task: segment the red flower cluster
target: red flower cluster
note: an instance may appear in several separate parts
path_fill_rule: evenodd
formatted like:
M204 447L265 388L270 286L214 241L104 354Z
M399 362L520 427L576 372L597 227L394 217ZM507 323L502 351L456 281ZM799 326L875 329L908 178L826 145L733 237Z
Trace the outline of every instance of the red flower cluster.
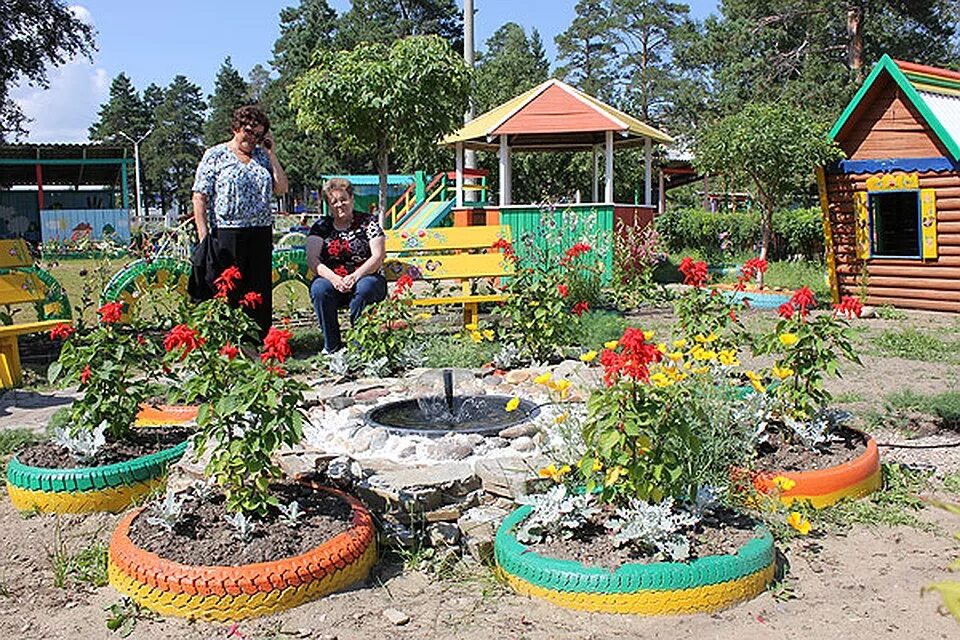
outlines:
M80 380L81 384L87 384L92 374L92 372L89 363L84 368L80 375Z
M562 298L566 298L569 294L569 289L567 285L563 284L558 284L557 289L559 294Z
M340 265L332 270L335 274L341 277L345 277L345 276L349 275L349 272L345 265Z
M239 349L235 346L229 343L227 343L219 350L219 354L223 356L227 357L228 360L232 360L236 358L239 353Z
M587 301L580 301L575 303L571 309L571 311L574 315L581 316L585 312L589 310L589 305Z
M735 291L744 291L748 282L758 276L756 275L765 273L768 267L767 261L760 258L751 258L744 263L740 270L740 275L735 286Z
M259 355L262 362L267 363L274 360L280 363L284 363L287 358L292 354L292 350L288 343L292 336L291 331L278 329L271 326L264 340L264 351Z
M252 309L262 304L263 300L261 293L251 291L248 292L240 299L239 304L243 307L251 308Z
M708 277L707 264L702 261L694 262L689 256L682 259L678 268L684 276L684 284L690 285L699 288L703 286L706 282Z
M123 302L111 302L103 305L98 311L101 319L101 323L106 324L111 324L118 323L121 319L123 307Z
M581 242L577 242L566 251L565 257L560 260L561 265L567 265L579 256L589 252L592 248L589 244Z
M515 252L512 243L502 238L500 238L493 243L492 248L501 251L506 259L515 263L518 261L518 257Z
M855 317L859 318L862 312L862 304L860 300L853 296L844 296L839 304L835 304L833 308L838 315L846 316L847 318L852 319Z
M50 340L63 339L67 339L75 333L75 329L70 323L62 323L54 326L50 331Z
M622 376L645 382L649 382L649 372L648 365L659 361L663 355L659 349L654 344L647 342L641 329L633 328L627 328L619 341L620 353L605 348L599 357L605 371L604 382L608 387L613 385Z
M350 253L350 243L345 239L335 239L327 244L327 251L330 256L335 257Z
M179 349L183 349L179 360L184 360L190 352L205 343L205 339L199 335L197 331L185 324L179 324L171 329L164 338L164 348L168 353Z
M214 281L214 285L217 290L215 297L219 299L226 299L229 293L235 289L237 284L242 278L239 268L233 265L224 270Z
M790 301L781 305L778 309L778 314L783 318L788 319L792 318L795 312L799 312L801 319L805 320L810 310L816 306L816 301L813 293L808 287L804 286L795 292Z
M413 286L414 280L408 273L404 273L396 282L392 297L395 299L401 296Z
M790 302L786 302L779 306L778 310L778 314L785 319L791 319L794 314L794 307Z

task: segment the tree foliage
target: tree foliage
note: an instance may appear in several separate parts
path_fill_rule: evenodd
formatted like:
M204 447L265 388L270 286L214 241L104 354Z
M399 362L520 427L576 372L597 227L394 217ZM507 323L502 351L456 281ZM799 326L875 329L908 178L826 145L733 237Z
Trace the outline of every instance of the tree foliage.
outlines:
M26 119L21 109L9 96L10 90L19 84L25 83L47 88L47 73L51 67L61 65L78 55L90 56L95 47L93 27L83 22L62 0L17 0L0 2L0 142L10 137L19 137L25 133L24 126Z
M568 29L555 38L559 59L565 62L556 69L556 75L587 93L603 100L610 100L613 94L614 65L615 49L610 34L614 21L608 0L579 0L575 7L576 16Z
M336 42L340 49L351 49L364 42L375 42L389 45L397 40L414 35L438 35L444 39L455 49L462 52L463 31L461 14L454 0L352 0L350 9L341 17Z
M294 83L291 93L291 103L297 111L297 122L304 130L329 132L343 148L358 153L366 153L377 159L377 167L380 178L380 207L386 207L386 180L391 154L399 148L414 156L436 145L441 136L454 130L459 124L467 102L471 75L461 59L440 36L412 36L395 42L389 47L379 43L364 43L349 51L321 51L317 53L315 65Z
M122 131L135 140L148 131L151 124L152 116L127 75L121 72L111 83L108 102L101 105L98 115L98 120L89 127L89 137L92 141L105 143L127 145L128 141L118 133Z
M249 88L243 78L233 66L229 55L222 64L216 78L214 92L209 101L210 113L208 118L203 127L203 142L208 147L226 140L232 137L231 122L233 110L248 103Z

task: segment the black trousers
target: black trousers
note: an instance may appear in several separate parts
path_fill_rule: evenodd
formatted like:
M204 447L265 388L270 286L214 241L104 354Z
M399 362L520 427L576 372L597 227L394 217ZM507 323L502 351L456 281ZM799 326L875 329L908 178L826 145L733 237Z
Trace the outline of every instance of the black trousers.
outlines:
M212 246L215 256L217 275L230 266L235 266L240 270L241 278L236 289L230 296L230 303L235 306L244 294L251 291L259 293L263 299L263 303L252 309L245 308L246 312L256 321L260 329L260 339L265 337L272 322L272 228L268 226L240 228L217 228L211 230Z

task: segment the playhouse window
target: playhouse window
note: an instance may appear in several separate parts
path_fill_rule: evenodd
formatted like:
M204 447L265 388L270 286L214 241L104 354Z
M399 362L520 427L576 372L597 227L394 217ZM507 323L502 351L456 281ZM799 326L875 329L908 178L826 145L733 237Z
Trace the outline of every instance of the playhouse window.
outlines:
M921 254L921 238L919 190L869 193L869 204L872 218L871 233L872 255L877 256L915 258L919 258Z

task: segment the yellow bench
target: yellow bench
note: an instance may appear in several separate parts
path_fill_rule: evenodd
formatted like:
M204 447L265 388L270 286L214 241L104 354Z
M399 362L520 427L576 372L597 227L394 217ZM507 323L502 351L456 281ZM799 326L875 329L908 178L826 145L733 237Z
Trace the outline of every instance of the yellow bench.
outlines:
M507 293L475 293L475 282L481 278L502 278L514 275L514 264L498 250L491 248L500 239L510 240L510 227L492 225L467 227L433 228L418 230L391 230L386 232L386 258L383 266L387 280L393 282L408 273L415 280L433 281L455 280L460 282L460 295L416 298L411 303L416 306L429 306L453 304L463 304L464 325L477 322L479 303L506 301Z
M43 302L47 296L47 287L36 274L21 270L33 266L33 259L25 241L21 239L0 240L0 305L12 305ZM65 320L41 320L0 326L0 387L7 388L18 385L22 378L17 336L46 331Z

